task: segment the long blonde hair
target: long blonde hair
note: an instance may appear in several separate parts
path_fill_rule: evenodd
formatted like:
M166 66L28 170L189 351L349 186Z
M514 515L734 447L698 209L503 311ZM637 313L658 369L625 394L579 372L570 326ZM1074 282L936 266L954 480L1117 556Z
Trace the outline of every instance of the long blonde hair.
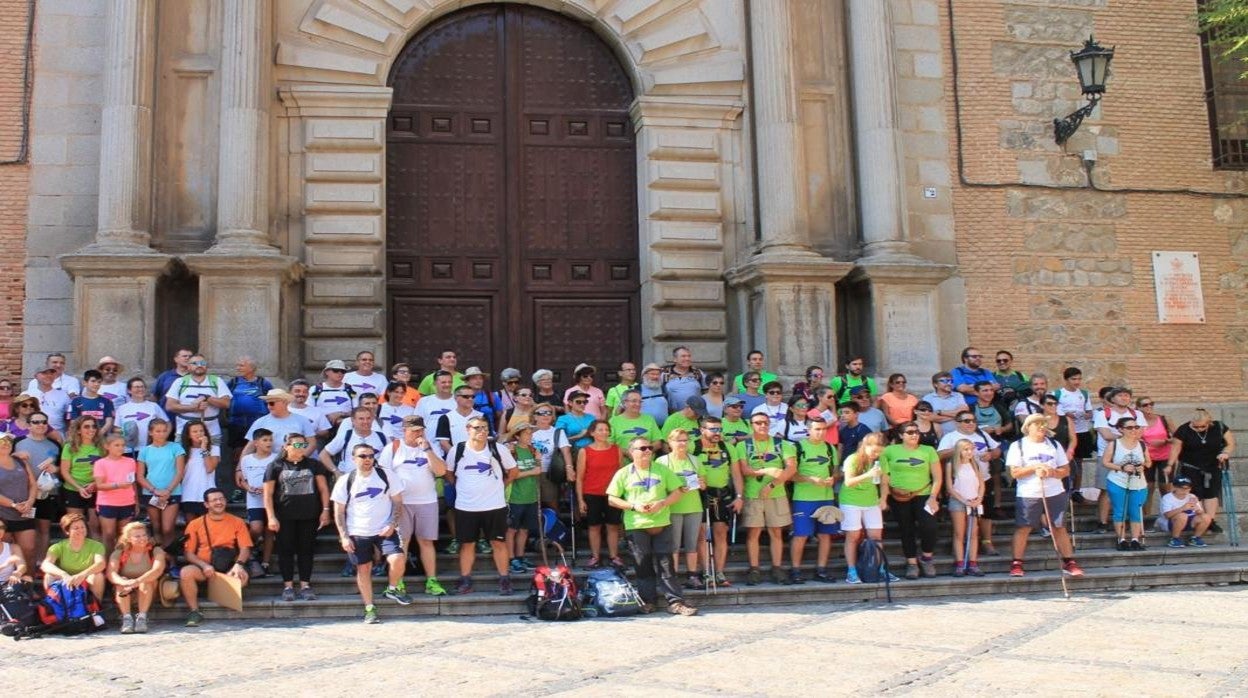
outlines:
M132 521L124 526L119 533L116 546L116 550L120 551L124 554L128 553L132 551L133 545L130 540L130 536L136 531L141 530L150 534L147 530L147 525L140 521ZM149 542L149 551L151 546Z
M883 449L886 443L885 434L878 432L873 432L862 439L854 453L854 465L852 475L857 476L867 471L870 467L869 459L865 458L865 447L872 446Z

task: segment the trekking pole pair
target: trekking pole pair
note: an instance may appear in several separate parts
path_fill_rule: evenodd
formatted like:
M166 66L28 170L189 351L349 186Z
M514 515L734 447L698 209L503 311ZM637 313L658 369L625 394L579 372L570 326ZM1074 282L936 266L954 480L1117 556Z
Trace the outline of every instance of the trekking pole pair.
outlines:
M1222 483L1223 505L1226 514L1228 542L1233 547L1239 547L1239 529L1237 517L1238 513L1236 505L1233 482L1232 473L1229 467L1223 473Z

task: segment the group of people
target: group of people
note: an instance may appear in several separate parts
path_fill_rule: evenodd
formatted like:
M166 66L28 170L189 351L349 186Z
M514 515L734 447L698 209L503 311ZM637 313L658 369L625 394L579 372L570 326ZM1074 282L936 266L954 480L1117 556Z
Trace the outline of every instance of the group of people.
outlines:
M567 389L555 389L553 371L540 369L526 382L518 369L503 369L496 388L476 366L459 373L455 351L445 351L419 384L406 362L378 372L372 352L326 363L318 382L295 378L284 390L256 373L256 362L242 356L232 378L211 375L204 356L183 348L151 387L141 376L119 381L123 366L106 356L79 380L65 373L64 356L52 354L23 392L0 403L0 580L42 579L88 585L99 597L111 583L126 633L146 631L146 614L166 575L173 576L189 609L187 626L200 624L199 586L222 574L242 585L269 572L275 554L285 601L317 599L311 584L316 535L333 524L364 603L364 620L377 622L372 576L387 577L383 595L399 604L411 604L403 576L409 559L424 571L426 595L447 594L438 576L436 543L445 529L458 564L457 595L473 592L476 555L492 558L499 594L514 594L513 575L531 572L530 541L563 502L587 533L590 568L633 565L642 599L682 616L697 613L681 590L734 583L724 572L737 527L743 530L748 568L740 583L806 583L806 543L816 542L811 580L831 582L832 543L844 536L845 583L860 583L856 555L863 538L882 540L886 512L897 522L907 579L934 575L938 516L952 520L954 576L983 576L978 557L993 554L992 525L1003 519L1002 488L1012 481L1016 489L1011 575L1022 576L1025 547L1033 528L1052 536L1067 574L1081 575L1066 524L1075 503L1096 504L1102 531L1114 530L1121 550L1144 548L1144 518L1159 492L1157 527L1168 531L1170 547L1206 546L1202 536L1215 528L1221 479L1236 445L1230 430L1201 409L1179 426L1158 412L1154 401L1121 387L1103 390L1095 407L1078 368L1068 368L1054 391L1043 374L1023 375L1008 351L997 352L994 372L974 346L962 351L962 365L931 376L931 391L919 396L903 374L890 374L882 391L856 356L832 376L816 365L787 390L754 350L736 376L696 368L689 348L678 347L667 365L622 363L616 385L599 387L597 367L578 364ZM1084 487L1083 467L1094 457L1096 492ZM227 512L232 496L245 502L245 518ZM0 397L13 395L14 383L0 379ZM51 545L53 522L66 537ZM768 544L768 573L761 562L764 537Z

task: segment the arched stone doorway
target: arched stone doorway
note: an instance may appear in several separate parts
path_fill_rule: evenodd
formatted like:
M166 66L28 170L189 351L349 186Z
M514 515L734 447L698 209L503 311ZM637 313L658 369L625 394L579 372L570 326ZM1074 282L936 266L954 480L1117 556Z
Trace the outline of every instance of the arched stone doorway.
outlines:
M505 366L570 370L579 360L610 368L640 352L639 277L634 129L628 111L635 97L628 76L606 44L586 26L559 14L526 5L502 4L473 7L444 17L417 35L394 60L390 82L394 92L387 127L386 159L388 344L390 356L422 361L449 347L460 351L462 365L478 365L496 372Z

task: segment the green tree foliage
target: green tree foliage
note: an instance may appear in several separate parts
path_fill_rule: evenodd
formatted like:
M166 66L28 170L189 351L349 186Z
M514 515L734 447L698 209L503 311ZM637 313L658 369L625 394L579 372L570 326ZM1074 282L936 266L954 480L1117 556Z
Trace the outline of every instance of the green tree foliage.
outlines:
M1212 49L1225 59L1241 61L1248 68L1248 0L1201 0L1197 15L1198 30L1207 35ZM1240 76L1248 78L1248 69Z

